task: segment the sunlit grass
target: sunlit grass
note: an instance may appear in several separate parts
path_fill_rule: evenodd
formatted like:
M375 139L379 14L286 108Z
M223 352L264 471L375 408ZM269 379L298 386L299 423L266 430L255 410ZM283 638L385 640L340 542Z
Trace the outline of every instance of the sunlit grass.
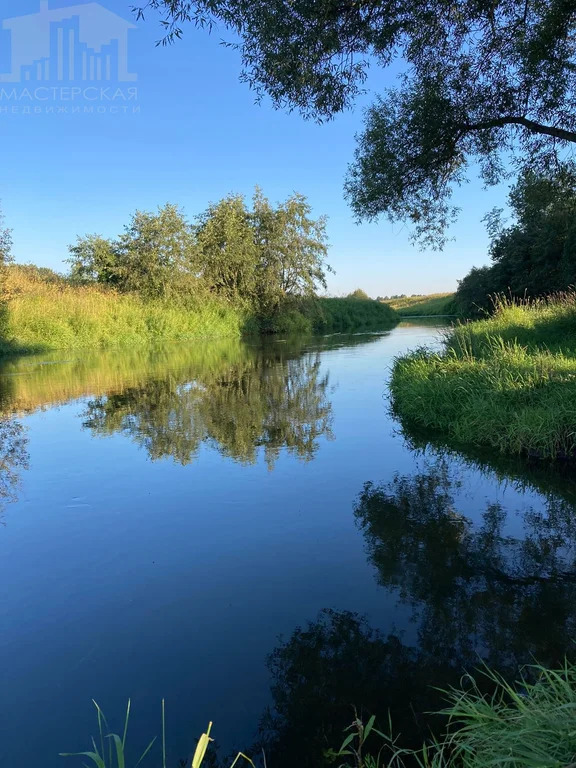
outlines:
M0 352L19 350L42 350L64 348L101 347L112 345L137 345L154 342L159 339L182 340L203 336L238 336L244 333L257 330L256 324L245 309L233 306L210 296L187 300L185 305L159 301L145 301L134 295L122 294L96 286L81 286L71 285L65 281L44 281L16 267L8 269L6 290L7 294L6 314L0 347Z
M457 442L491 446L502 452L519 454L524 453L546 458L576 455L576 295L566 294L551 300L528 304L501 302L493 318L458 326L448 335L445 351L439 354L422 348L396 360L391 383L392 405L406 427L412 424L441 431L443 435Z
M207 292L187 296L178 300L145 300L134 294L119 293L103 286L93 285L74 285L54 274L48 278L37 268L12 266L7 269L5 291L6 299L1 318L0 353L123 346L134 346L153 343L160 340L183 341L197 338L234 337L264 333L300 334L323 333L378 328L393 325L398 318L389 307L374 301L358 301L334 298L287 301L273 318L264 318L246 305L227 301Z
M456 314L453 303L454 293L440 293L423 296L414 296L388 300L384 302L401 316L411 317L418 316L427 316L450 315Z

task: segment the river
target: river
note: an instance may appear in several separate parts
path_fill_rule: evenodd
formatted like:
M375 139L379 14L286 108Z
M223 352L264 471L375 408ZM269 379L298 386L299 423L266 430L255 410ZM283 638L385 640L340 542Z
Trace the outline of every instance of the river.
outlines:
M169 768L177 768L211 719L221 758L234 750L265 746L269 767L320 765L321 750L339 744L355 703L384 717L390 707L397 730L418 741L431 720L419 714L443 703L431 686L453 685L482 658L508 675L534 656L552 664L571 648L576 628L576 482L566 473L460 449L405 430L391 415L386 386L394 356L419 345L439 343L440 327L414 321L380 333L292 340L208 341L136 350L74 351L8 359L0 367L0 765L4 768L80 766L83 760L57 755L88 749L96 729L94 698L120 733L127 699L132 698L128 742L135 756L160 730L160 701L165 698ZM157 752L141 765L161 766Z

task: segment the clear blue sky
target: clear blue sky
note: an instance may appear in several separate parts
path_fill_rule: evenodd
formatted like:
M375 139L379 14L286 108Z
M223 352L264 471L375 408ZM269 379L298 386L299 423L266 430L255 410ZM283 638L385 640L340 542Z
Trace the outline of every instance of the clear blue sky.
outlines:
M299 115L274 111L268 103L257 105L248 86L239 82L239 54L220 45L221 38L231 38L222 28L209 33L189 27L183 40L172 47L154 47L161 32L153 15L139 24L129 37L129 70L137 74L139 114L48 114L0 113L3 141L0 196L8 224L13 228L16 260L62 269L68 246L78 234L95 232L109 237L118 234L134 209L151 209L168 201L182 205L190 217L232 190L249 196L257 183L272 200L282 199L295 190L307 195L316 214L327 214L331 248L329 260L337 274L330 277L329 290L337 295L361 286L371 295L451 290L471 266L487 263L487 237L481 218L487 210L504 202L505 189L483 191L478 179L458 190L456 202L464 210L452 233L456 239L441 253L422 253L410 243L407 230L383 220L377 224L356 225L341 192L346 168L353 155L355 133L362 127L362 109L372 98L363 98L355 111L339 116L333 123L321 126L303 120ZM0 19L38 12L40 0L3 0ZM0 72L10 71L10 37L7 31L0 33ZM104 0L99 4L130 20L130 0ZM377 91L393 83L392 74L375 73L370 82ZM82 0L50 0L49 9L82 5Z

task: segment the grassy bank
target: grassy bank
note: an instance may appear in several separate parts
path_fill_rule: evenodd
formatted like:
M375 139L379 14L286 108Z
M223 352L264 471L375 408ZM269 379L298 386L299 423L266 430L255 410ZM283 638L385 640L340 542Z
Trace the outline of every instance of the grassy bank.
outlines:
M492 447L503 453L526 454L547 459L576 456L576 294L566 294L549 300L529 304L501 303L492 318L459 326L448 337L445 350L437 354L421 348L395 362L391 385L393 407L404 424L433 429L457 443Z
M108 346L113 345L138 346L163 340L180 341L201 337L237 337L261 332L302 333L341 331L380 327L394 323L396 313L375 301L364 302L341 299L319 299L288 305L272 320L258 318L247 305L233 303L209 294L187 298L185 303L146 300L134 294L122 293L95 285L75 285L51 273L31 268L14 266L7 269L6 286L7 301L4 308L0 341L0 354L19 352Z
M404 317L448 315L458 314L453 301L454 293L440 293L423 296L418 296L404 297L390 300L385 303L399 315Z

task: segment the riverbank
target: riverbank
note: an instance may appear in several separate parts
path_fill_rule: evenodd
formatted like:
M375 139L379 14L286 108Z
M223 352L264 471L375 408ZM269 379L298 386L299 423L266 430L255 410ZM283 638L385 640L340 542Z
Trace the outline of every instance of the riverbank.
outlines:
M501 303L492 318L457 326L449 335L442 353L419 349L395 361L391 385L393 408L404 424L436 430L455 443L489 447L506 454L522 454L545 459L576 458L576 294L571 293L532 303Z
M454 315L458 314L454 300L454 293L441 293L421 296L407 296L389 300L384 302L393 310L403 317L433 316Z
M57 349L100 348L114 345L139 346L164 340L179 341L203 337L237 337L262 333L321 333L381 327L395 324L397 317L393 311L375 301L359 301L348 299L319 299L289 304L272 319L260 319L246 304L235 304L210 294L190 298L184 303L144 299L134 294L122 293L95 285L75 285L51 272L27 267L12 266L7 269L0 346L0 354L35 352Z

